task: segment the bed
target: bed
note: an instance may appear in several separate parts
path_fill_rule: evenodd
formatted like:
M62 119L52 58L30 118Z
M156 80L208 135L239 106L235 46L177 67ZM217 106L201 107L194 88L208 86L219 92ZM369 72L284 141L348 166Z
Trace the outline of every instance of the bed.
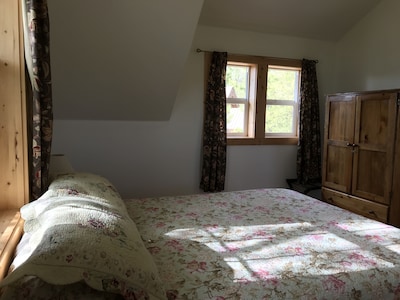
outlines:
M25 231L9 274L1 284L4 288L2 299L53 299L57 296L61 299L305 299L400 299L400 229L355 214L288 189L262 189L194 195L121 200L115 189L107 180L96 175L75 173L58 177L50 187L50 192L31 209L21 212L25 219ZM100 255L104 249L113 250L106 255L117 267L107 271L91 269L93 256ZM81 201L92 211L89 219L84 222L73 217L66 210L82 206ZM109 228L99 218L111 211L118 222ZM39 274L36 263L50 263L51 274ZM61 212L67 216L68 222L58 220L48 221L48 216ZM54 238L61 227L62 232L74 232L63 245L63 239ZM110 239L109 243L94 244L89 239L90 235ZM83 258L74 267L80 272L66 271L75 256ZM40 247L49 248L47 244L55 240L56 247L44 254ZM76 243L80 245L72 256L65 249ZM41 231L41 244L31 237ZM26 244L37 244L36 250L27 250ZM129 246L129 252L120 251L121 245ZM92 207L87 199L101 201ZM91 182L91 188L87 188L87 181ZM75 230L66 230L70 225ZM93 273L88 276L88 268ZM124 230L115 230L119 226Z

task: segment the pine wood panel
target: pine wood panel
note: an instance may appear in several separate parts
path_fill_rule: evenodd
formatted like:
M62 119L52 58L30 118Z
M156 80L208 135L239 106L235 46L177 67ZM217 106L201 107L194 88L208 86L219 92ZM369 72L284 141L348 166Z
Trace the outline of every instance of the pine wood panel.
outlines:
M25 96L22 47L22 36L20 36L19 1L11 0L1 0L0 5L0 111L0 210L15 208L19 208L28 200L27 159L26 142L27 140L26 133Z
M351 95L349 96L335 96L329 97L327 110L329 110L329 117L327 121L327 125L328 129L327 134L329 141L339 141L352 143L354 138L354 124L355 102L355 96Z
M351 166L352 166L353 155L349 147L340 145L332 145L327 145L325 153L325 160L324 185L340 191L346 192L350 192L352 170Z
M22 42L19 1L11 0L0 0L0 7L0 130L0 281L6 274L16 246L22 234L23 228L23 222L19 214L19 210L28 200L29 194L27 152L27 143L25 94L24 59L22 50L23 44Z
M14 210L0 211L0 280L5 276L10 265L10 261L13 257L15 248L21 237L23 229L23 221L20 217L19 210L17 209L12 209Z
M383 222L387 222L388 212L388 206L380 204L357 197L351 195L326 188L322 188L323 199L329 203L340 207L354 212L367 217L373 219Z
M322 177L323 185L335 189L345 192L351 192L352 161L353 159L352 149L348 144L353 144L354 136L354 128L355 124L354 120L355 108L355 95L332 95L327 97L326 108L325 127L325 133L324 156Z
M385 204L389 204L390 200L391 185L391 181L393 169L393 153L395 136L396 108L397 93L375 93L363 94L357 97L356 121L355 132L355 143L352 191L354 195Z

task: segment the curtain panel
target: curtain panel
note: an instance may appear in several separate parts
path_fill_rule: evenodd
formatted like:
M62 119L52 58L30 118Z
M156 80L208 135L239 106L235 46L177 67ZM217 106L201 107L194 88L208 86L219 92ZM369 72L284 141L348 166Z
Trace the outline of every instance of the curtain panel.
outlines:
M312 60L302 59L302 65L300 95L299 137L297 153L297 181L303 184L320 182L321 178L321 146L320 127L319 104L318 86L316 68L316 61Z
M225 79L227 60L227 52L213 52L212 55L207 84L207 89L205 98L203 127L202 164L202 174L200 188L205 192L218 192L224 190L226 165L227 134L226 129L226 102Z
M47 188L51 148L53 124L52 90L50 60L50 29L47 0L22 0L22 13L24 29L24 39L26 66L30 84L31 91L27 90L28 102L27 107L32 109L27 115L33 117L28 122L28 128L32 128L31 135L31 152L29 156L30 163L31 201L40 197Z

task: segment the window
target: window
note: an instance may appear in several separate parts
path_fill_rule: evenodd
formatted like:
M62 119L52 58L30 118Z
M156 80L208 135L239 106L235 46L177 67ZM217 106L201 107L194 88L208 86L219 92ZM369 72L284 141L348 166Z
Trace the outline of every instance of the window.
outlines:
M228 144L232 145L237 144L241 145L250 144L296 144L298 140L298 105L300 85L301 65L301 60L283 59L250 56L228 55L228 61L226 73L227 122Z

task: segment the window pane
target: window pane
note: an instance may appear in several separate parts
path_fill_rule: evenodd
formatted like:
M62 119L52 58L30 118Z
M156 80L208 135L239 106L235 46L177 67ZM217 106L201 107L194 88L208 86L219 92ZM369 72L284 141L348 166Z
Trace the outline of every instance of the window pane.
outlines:
M293 106L289 105L266 105L266 114L265 133L293 133Z
M290 70L278 69L271 67L268 68L267 91L267 100L288 100L297 101L298 82L299 70Z
M227 103L227 133L230 134L235 133L244 134L245 114L245 105L243 104L231 103Z
M249 67L247 66L227 65L226 76L226 98L238 98L247 99L248 91L249 71Z

